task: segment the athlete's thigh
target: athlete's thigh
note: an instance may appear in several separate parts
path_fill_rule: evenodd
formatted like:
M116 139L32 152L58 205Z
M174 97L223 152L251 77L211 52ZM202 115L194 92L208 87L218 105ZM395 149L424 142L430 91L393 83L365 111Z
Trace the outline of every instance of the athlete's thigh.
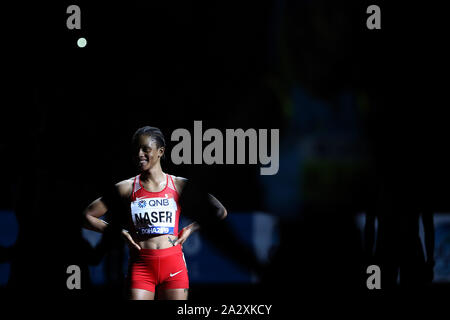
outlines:
M130 292L130 300L154 300L155 294L156 293L147 290L141 289L131 289Z
M160 289L162 290L158 290L158 299L163 300L187 300L188 296L188 289Z

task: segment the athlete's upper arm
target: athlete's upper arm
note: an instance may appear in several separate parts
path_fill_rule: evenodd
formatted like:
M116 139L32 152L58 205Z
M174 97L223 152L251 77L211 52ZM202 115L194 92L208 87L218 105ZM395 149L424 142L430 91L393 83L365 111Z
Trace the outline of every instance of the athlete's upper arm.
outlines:
M124 180L116 184L116 186L121 197L125 198L129 198L131 196L133 184L133 179L126 179L128 180Z
M217 208L217 214L219 218L224 219L227 215L227 211L226 209L219 200L212 195L208 193L208 199L213 206ZM181 177L174 177L174 181L176 189L180 193L188 180L188 179Z
M188 180L188 179L182 177L178 177L174 176L174 181L175 187L178 193L181 193L185 185Z
M92 202L86 209L85 212L86 215L95 216L93 217L99 218L104 215L107 211L108 209L101 197ZM116 184L117 189L120 196L124 198L129 198L131 194L132 188L132 179L128 179L120 182Z

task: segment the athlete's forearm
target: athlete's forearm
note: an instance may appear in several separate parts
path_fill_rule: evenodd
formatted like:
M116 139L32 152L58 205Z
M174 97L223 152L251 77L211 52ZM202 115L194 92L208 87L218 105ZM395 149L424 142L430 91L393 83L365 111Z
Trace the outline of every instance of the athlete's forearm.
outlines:
M108 210L102 198L98 198L89 205L83 213L83 217L82 226L87 229L101 233L103 233L106 228L108 224L104 221L99 218L106 214L107 210Z
M184 228L191 230L189 231L193 232L197 231L200 227L198 223L196 222L194 222L189 225Z
M108 225L106 222L100 219L90 215L86 214L87 215L84 215L83 227L89 230L95 231L101 233L103 233L106 228Z

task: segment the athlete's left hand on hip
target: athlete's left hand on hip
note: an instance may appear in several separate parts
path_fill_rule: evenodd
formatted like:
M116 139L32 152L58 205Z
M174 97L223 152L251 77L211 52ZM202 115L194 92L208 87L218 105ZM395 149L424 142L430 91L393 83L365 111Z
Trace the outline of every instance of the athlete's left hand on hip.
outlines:
M192 233L192 229L187 226L180 231L179 236L175 243L175 245L176 245L180 244L182 248L184 243L191 234Z

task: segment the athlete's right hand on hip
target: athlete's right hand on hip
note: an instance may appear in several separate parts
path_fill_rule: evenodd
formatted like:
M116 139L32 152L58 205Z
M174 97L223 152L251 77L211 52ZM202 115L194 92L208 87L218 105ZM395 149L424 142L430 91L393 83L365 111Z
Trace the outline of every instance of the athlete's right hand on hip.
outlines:
M132 238L128 231L123 230L122 233L123 236L126 242L130 249L134 249L141 250L141 248Z

